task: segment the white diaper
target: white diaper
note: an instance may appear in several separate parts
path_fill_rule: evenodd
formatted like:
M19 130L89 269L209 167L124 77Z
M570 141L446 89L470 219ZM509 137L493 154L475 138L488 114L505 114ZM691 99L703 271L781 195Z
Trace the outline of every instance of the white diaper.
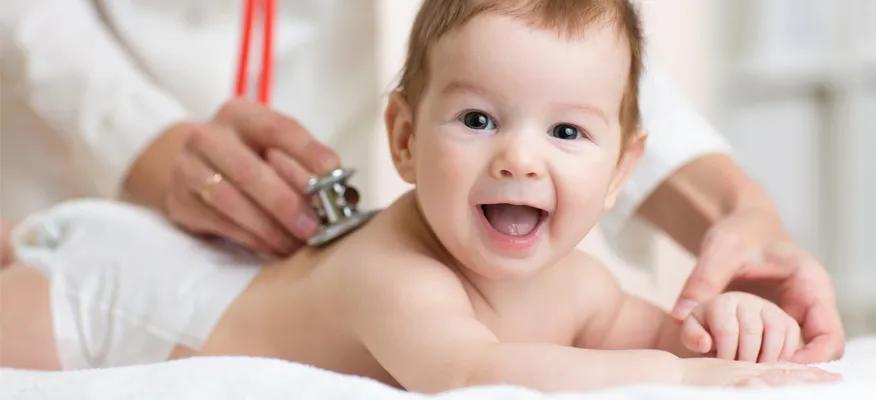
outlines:
M227 307L249 285L262 263L255 257L234 247L197 239L183 233L158 214L146 209L115 202L99 200L79 200L65 203L29 217L15 229L12 238L16 260L42 271L49 280L54 333L62 367L68 369L115 366L164 361L178 343L198 350L204 343Z

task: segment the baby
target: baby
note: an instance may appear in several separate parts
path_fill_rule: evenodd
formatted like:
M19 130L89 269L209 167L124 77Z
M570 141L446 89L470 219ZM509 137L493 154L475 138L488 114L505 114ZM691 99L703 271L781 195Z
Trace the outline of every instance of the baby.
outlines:
M638 130L637 88L641 71L642 43L636 14L626 0L425 0L414 25L403 76L397 90L390 95L385 117L393 161L402 179L416 186L363 227L326 248L302 250L289 259L263 266L245 289L230 304L199 350L178 344L169 358L236 354L276 357L370 378L413 391L434 392L471 385L506 383L546 390L578 390L644 382L702 385L828 381L837 377L818 369L784 363L801 345L799 325L776 305L747 293L725 293L702 304L681 325L656 307L622 292L614 278L594 259L574 248L613 202L644 149L647 134Z

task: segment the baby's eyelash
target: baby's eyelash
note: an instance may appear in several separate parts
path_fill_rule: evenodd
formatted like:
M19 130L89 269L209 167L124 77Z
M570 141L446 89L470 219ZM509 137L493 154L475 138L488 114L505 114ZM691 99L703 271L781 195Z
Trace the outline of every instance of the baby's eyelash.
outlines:
M549 132L553 137L564 140L569 140L584 139L592 141L592 137L587 130L575 124L563 122L565 123L558 123L550 128ZM574 133L575 137L568 137L569 133Z
M487 113L479 110L465 110L457 116L457 120L463 123L468 128L474 130L495 130L497 125L495 119Z
M494 130L498 129L496 119L486 112L476 109L466 109L455 116L455 120L463 124L466 128L476 131ZM552 126L547 133L559 139L568 140L587 139L585 140L593 141L592 135L585 129L575 124L566 122L562 122ZM574 137L569 137L569 133L574 133Z

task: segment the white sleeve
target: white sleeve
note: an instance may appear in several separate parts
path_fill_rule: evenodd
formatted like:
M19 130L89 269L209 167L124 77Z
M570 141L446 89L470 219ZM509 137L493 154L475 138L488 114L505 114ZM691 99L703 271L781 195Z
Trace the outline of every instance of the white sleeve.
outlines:
M22 80L23 95L29 106L63 138L101 193L110 196L117 193L130 165L149 142L168 125L185 117L186 111L180 103L151 82L137 66L101 19L93 3L86 0L44 0L18 3L8 8L2 22L9 42L6 51L14 52Z
M730 153L730 146L721 135L690 106L667 78L649 67L640 84L640 105L643 128L648 131L649 135L644 155L619 197L614 209L604 215L600 222L609 234L618 234L640 206L659 185L675 171L696 158L711 153Z

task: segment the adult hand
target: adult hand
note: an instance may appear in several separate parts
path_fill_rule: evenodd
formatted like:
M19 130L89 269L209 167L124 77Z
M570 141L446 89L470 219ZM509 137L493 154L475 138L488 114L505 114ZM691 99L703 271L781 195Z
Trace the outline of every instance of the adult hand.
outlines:
M791 360L795 362L810 363L836 359L842 356L844 349L844 333L837 309L831 277L817 259L793 242L773 213L749 210L735 212L712 226L704 237L696 266L684 286L672 313L679 320L684 319L696 305L728 289L752 292L773 301L800 323L805 346L794 354Z
M133 165L125 183L126 198L163 210L173 222L194 233L224 237L260 253L279 255L288 255L301 247L303 240L315 233L319 223L302 194L310 176L320 175L341 165L337 155L330 149L317 141L295 120L248 100L234 99L225 103L211 121L203 122L183 122L170 127L144 151Z

